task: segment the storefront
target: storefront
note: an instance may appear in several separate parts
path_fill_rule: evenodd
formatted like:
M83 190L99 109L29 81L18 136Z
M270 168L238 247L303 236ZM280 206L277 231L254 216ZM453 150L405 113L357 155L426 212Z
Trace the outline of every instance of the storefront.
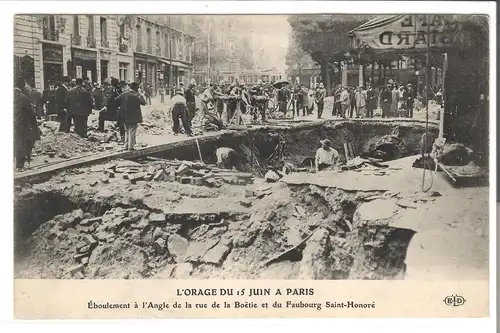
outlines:
M94 82L96 82L100 81L102 85L105 79L110 77L110 68L111 52L109 51L101 50L100 53L100 80L94 80Z
M89 78L93 82L97 81L97 52L88 50L78 49L73 48L73 55L75 71L75 78Z
M156 58L150 57L144 55L134 54L135 70L135 80L143 85L150 84L154 92L157 86L157 68L156 64L157 60Z
M42 47L43 74L43 88L49 87L49 82L61 82L63 77L63 50L62 46L49 44L43 44Z
M175 61L171 64L173 65L174 73L174 83L178 85L182 82L185 86L187 83L191 76L191 67L186 64L179 62Z

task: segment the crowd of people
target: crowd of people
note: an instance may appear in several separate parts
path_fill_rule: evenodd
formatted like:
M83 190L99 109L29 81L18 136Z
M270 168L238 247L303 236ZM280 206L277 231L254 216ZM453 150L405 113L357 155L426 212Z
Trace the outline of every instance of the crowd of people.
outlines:
M126 150L134 150L137 126L142 120L141 106L151 104L151 99L155 93L151 85L134 82L120 81L115 78L108 78L101 84L93 83L87 78L71 78L66 75L60 83L49 82L48 86L42 93L32 85L28 86L22 78L15 82L16 93L15 98L16 167L22 168L29 159L34 142L39 139L40 134L36 120L53 116L60 122L59 131L68 133L73 125L74 132L83 138L87 137L87 124L89 115L95 110L99 111L98 131L105 132L105 122L114 122L119 132L119 140ZM278 88L272 85L265 85L261 80L256 84L249 87L242 81L212 83L200 89L193 78L186 89L182 82L173 88L159 87L160 103L165 103L165 96L170 93L171 100L169 114L172 120L172 127L175 135L182 133L192 137L193 120L198 113L203 118L205 128L219 130L226 127L222 118L224 109L226 113L225 123L230 125L238 108L243 113L250 113L255 121L260 120L265 123L270 99L277 101L277 111L286 116L289 111L298 116L311 115L316 109L318 119L322 118L327 92L323 83L319 83L309 90L303 84L293 87L286 81ZM369 83L367 88L338 85L332 92L333 102L332 116L342 118L372 118L376 109L381 108L383 118L403 116L412 117L416 95L415 90L410 83L405 85L391 82L377 91ZM201 102L201 113L196 106L197 96Z
M415 90L410 83L405 85L396 83L389 83L377 91L370 83L366 88L363 86L343 86L339 84L332 92L333 104L332 116L343 118L373 118L375 109L376 111L379 107L382 111L381 118L394 117L413 117L414 103L416 96ZM323 83L319 83L309 90L302 84L293 89L288 86L286 86L278 91L278 102L280 106L280 112L286 113L290 108L297 117L301 114L304 116L312 114L313 110L317 110L317 118L322 118L327 94ZM285 105L290 105L289 109Z
M14 140L16 169L23 169L26 162L30 160L32 150L35 142L40 139L41 132L38 126L38 120L54 115L59 123L59 131L69 133L72 125L76 134L83 138L87 138L88 118L94 109L99 111L99 118L98 131L104 132L106 121L114 122L119 130L120 140L126 150L133 150L136 140L137 125L143 121L141 107L147 103L148 95L143 93L139 83L120 81L114 78L104 80L102 87L97 83L93 84L88 78L72 78L65 76L61 82L57 84L50 82L47 89L42 93L32 86L28 86L24 78L18 77L15 82L14 101Z

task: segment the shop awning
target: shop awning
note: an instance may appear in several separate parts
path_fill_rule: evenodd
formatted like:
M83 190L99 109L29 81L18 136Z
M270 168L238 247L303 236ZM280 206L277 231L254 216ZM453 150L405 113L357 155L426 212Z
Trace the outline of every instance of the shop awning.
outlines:
M451 49L472 47L473 39L468 29L464 29L464 24L469 23L477 24L478 19L477 15L402 15L378 16L347 33L352 39L352 44L353 48L368 48L373 50L390 51L401 51L422 50L426 49L429 41L431 48L444 50Z
M185 69L191 68L187 65L176 61L172 61L172 66L174 66L180 68L187 68ZM170 66L170 60L167 60L159 59L159 61L165 64Z

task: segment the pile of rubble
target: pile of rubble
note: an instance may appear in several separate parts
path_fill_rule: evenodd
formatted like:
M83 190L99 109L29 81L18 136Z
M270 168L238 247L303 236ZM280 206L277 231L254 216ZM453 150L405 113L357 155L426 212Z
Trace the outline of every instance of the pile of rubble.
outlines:
M54 157L57 156L63 158L68 158L72 156L76 156L83 153L92 152L97 150L97 143L82 138L74 133L54 132L50 132L41 136L41 139L36 142L34 148L34 152L38 155L46 155L50 157Z
M250 173L245 173L232 170L218 168L213 166L189 161L167 160L152 157L148 157L149 162L141 163L130 161L122 161L109 165L104 172L101 182L108 183L112 178L121 177L128 180L133 184L139 181L157 181L178 182L182 184L189 184L201 186L218 187L225 183L233 185L247 185L253 183L255 177ZM97 185L97 181L95 181L92 186Z

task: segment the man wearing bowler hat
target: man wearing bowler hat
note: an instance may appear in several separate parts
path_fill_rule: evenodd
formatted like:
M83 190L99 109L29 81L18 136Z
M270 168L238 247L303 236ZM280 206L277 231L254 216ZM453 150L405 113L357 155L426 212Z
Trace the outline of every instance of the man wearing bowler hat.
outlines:
M125 150L133 150L136 142L136 135L138 126L143 120L142 116L141 105L146 105L146 99L144 95L139 92L139 83L133 81L130 85L130 90L123 92L117 97L113 103L119 106L118 115L118 119L123 122L125 129Z

